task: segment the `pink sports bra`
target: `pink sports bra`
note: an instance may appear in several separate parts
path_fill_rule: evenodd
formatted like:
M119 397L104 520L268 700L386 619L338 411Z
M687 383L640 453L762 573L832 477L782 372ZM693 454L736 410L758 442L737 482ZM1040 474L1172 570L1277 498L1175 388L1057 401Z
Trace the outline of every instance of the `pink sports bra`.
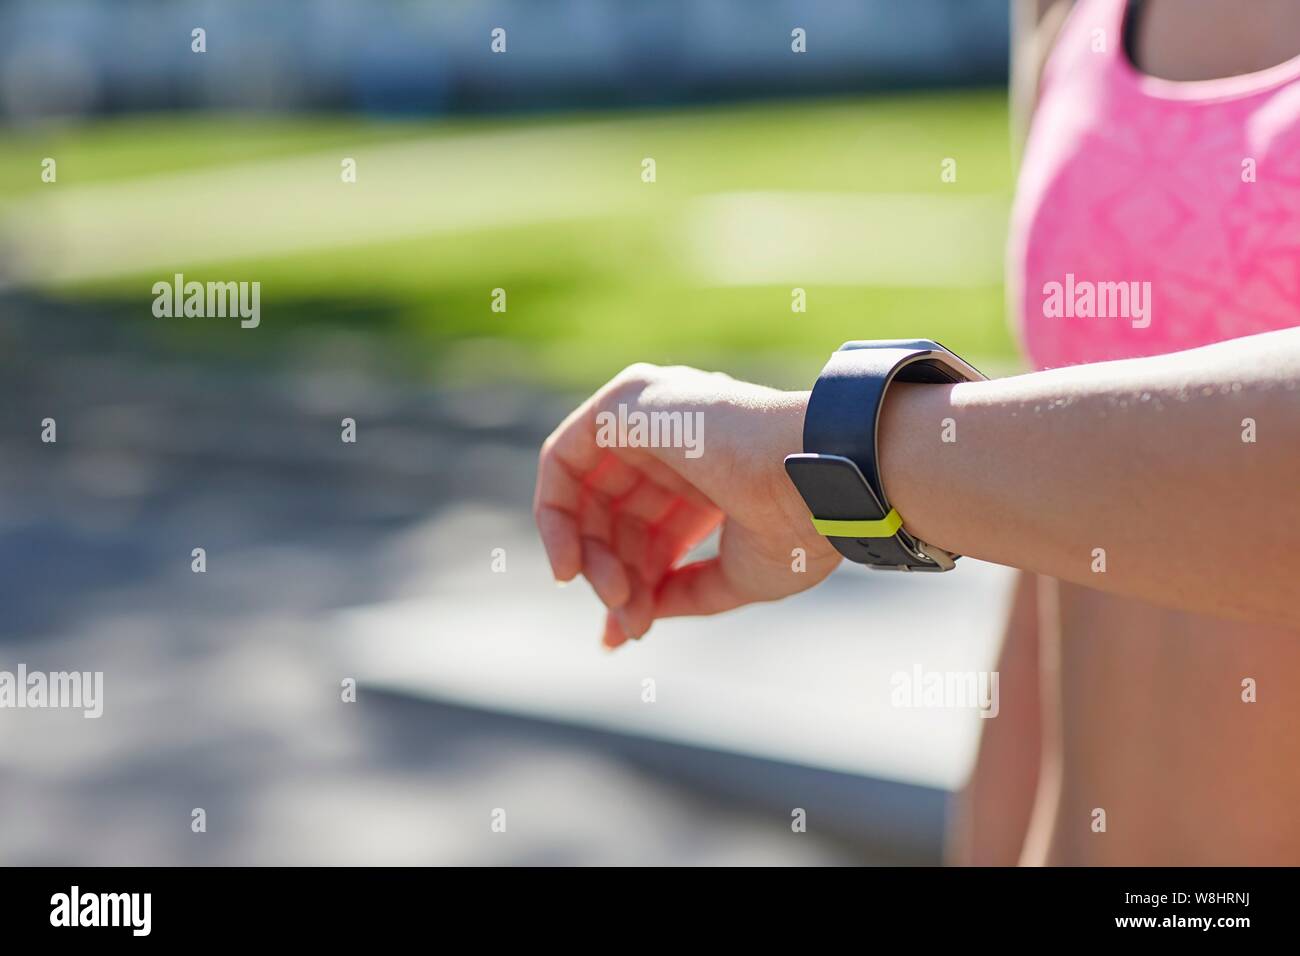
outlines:
M1013 207L1008 260L1008 293L1025 351L1037 368L1163 353L1300 324L1300 56L1268 69L1229 78L1187 82L1160 79L1140 73L1128 58L1123 41L1126 0L1080 0L1068 17L1045 68Z

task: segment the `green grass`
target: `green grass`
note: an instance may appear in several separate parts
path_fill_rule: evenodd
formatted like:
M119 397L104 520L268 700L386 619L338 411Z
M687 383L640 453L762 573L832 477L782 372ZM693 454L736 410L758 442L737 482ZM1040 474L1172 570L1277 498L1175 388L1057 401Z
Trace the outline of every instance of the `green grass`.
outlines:
M0 147L0 199L42 199L45 190L119 183L183 171L215 176L233 164L302 158L304 176L315 175L323 155L357 155L362 177L383 177L382 163L367 164L367 151L391 143L466 144L500 131L532 130L500 156L487 140L480 171L458 169L454 187L488 209L507 208L522 197L513 172L533 168L558 202L585 210L581 217L460 228L437 235L377 237L250 257L232 255L198 268L179 262L84 281L37 283L41 295L103 309L112 320L146 322L175 348L196 351L287 346L321 328L364 329L398 344L414 366L444 376L526 375L566 387L587 387L633 360L691 363L764 376L780 385L806 381L832 348L847 338L929 336L996 366L1015 362L997 277L969 288L807 282L808 312L792 314L789 281L760 285L722 285L704 279L682 239L702 196L735 192L981 195L1009 203L1010 179L1004 94L992 92L893 96L587 116L393 123L345 119L149 118L9 137ZM174 267L192 278L254 278L262 283L263 327L252 333L216 320L152 319L148 288ZM39 159L48 154L59 159L59 184L39 183ZM949 155L958 161L958 182L941 183L938 164ZM322 179L320 203L338 202L337 173ZM641 156L656 158L658 182L639 182ZM508 313L489 311L490 289L507 289ZM403 183L401 188L438 190L436 181ZM185 229L184 209L176 210L176 228ZM979 238L1000 245L1001 234Z
M59 184L103 183L342 148L417 136L426 131L416 125L332 117L307 119L260 116L205 116L200 114L151 116L93 120L85 124L8 129L0 148L0 201L33 194L49 187L41 182L41 162L46 156L56 159Z

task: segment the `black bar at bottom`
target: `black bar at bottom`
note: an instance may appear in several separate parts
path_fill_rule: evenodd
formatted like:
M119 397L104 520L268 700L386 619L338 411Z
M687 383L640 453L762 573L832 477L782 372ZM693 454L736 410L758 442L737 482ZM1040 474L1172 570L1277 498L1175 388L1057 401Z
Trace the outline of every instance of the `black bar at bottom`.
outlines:
M1057 941L1097 937L1187 941L1195 936L1230 945L1253 934L1286 932L1293 917L1294 870L1277 869L1133 869L971 870L931 868L887 868L791 874L733 870L726 873L627 869L597 875L583 870L537 870L307 869L12 868L0 871L0 916L6 943L73 941L82 944L143 939L171 942L280 942L294 945L355 943L463 947L471 941L496 942L515 933L541 946L616 929L609 941L655 938L663 945L698 944L721 931L732 948L740 938L755 937L767 944L791 934L805 945L815 939L851 938L866 946L903 936L929 944L949 939L986 944L1038 931Z

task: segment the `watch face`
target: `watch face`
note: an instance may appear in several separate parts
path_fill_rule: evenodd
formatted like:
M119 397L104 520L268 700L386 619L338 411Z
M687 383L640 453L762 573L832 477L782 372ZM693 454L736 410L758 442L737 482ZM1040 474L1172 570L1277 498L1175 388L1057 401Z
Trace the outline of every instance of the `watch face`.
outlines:
M797 454L785 457L785 465L789 476L806 503L812 516L818 519L834 521L878 521L886 516L885 509L853 460L841 456L812 454ZM937 562L930 556L915 551L910 537L900 530L897 536L861 538L828 535L827 539L845 558L880 569L918 571L940 571L952 567L952 561Z
M885 517L885 510L854 462L846 457L832 455L802 454L788 456L785 460L786 471L812 513L818 519L843 520L877 520Z

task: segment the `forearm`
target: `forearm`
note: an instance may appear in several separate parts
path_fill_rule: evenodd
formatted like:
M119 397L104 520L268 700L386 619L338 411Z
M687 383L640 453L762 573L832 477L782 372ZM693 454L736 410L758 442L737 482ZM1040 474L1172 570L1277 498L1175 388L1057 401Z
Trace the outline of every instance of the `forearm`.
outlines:
M1300 328L1158 357L1090 365L954 386L894 385L885 401L878 435L885 491L915 535L947 550L1181 608L1300 627L1300 610L1291 599L1300 565ZM1243 441L1244 418L1255 422L1256 442Z

